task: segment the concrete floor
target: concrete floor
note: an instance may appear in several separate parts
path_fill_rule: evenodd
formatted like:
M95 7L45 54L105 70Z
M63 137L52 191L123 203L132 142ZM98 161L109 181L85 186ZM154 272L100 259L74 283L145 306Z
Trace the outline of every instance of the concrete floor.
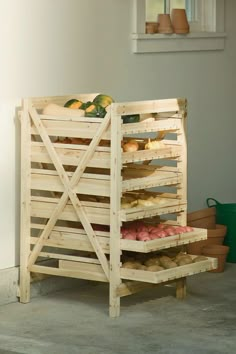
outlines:
M49 295L33 298L29 304L25 305L18 303L0 306L0 354L22 353L27 354L122 354L211 354L232 354L236 352L236 264L227 264L225 273L203 273L188 278L187 296L184 301L178 300L174 297L174 287L160 287L142 292L121 299L121 317L114 319L108 318L108 284L78 281L73 289L60 291Z

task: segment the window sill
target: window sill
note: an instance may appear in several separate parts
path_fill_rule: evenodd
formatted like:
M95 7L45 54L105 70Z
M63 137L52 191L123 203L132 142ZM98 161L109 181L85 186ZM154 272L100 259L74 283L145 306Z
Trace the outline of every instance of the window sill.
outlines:
M148 34L136 33L132 34L133 50L134 53L149 53L172 52L201 51L223 50L226 34L223 32L200 32L198 33L191 33L183 35L171 34Z

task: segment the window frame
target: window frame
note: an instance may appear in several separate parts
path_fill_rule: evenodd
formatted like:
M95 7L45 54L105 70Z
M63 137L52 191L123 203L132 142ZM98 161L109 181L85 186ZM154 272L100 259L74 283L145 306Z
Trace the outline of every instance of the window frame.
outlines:
M225 0L198 0L195 2L196 6L195 11L199 20L190 25L190 33L182 35L176 34L145 34L145 0L133 0L133 12L134 18L132 40L133 47L132 48L134 53L172 52L185 51L223 50L226 34L224 31L224 10Z

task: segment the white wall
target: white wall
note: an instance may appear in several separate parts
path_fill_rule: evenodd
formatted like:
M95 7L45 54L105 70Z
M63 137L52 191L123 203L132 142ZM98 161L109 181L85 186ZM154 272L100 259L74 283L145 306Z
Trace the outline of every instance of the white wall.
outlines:
M15 107L23 96L37 96L60 95L71 93L102 92L110 94L118 101L179 97L186 97L189 103L188 132L188 196L189 210L196 210L206 206L205 201L208 196L212 196L223 202L236 202L235 176L236 170L234 159L236 125L234 116L235 82L236 75L235 62L236 53L234 17L236 2L232 0L226 0L226 29L228 34L224 51L162 54L132 54L130 36L132 25L132 0L0 0L0 39L1 43L0 66L0 96L1 100L0 159L1 164L0 205L1 214L0 223L0 269L18 265L19 240L19 124L15 116Z

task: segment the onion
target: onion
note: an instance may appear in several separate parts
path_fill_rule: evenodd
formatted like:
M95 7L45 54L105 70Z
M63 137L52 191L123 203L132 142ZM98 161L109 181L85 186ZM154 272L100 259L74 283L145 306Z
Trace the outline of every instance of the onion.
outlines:
M126 143L124 143L122 147L124 152L133 152L137 151L139 147L138 143L134 140L131 140Z

